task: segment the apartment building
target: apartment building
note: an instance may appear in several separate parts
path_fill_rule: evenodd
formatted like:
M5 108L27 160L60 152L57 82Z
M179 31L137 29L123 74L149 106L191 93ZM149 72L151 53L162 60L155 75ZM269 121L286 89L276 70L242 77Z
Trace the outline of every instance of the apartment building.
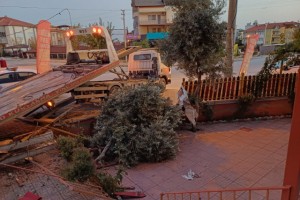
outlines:
M245 35L248 36L246 35L258 34L259 36L259 41L256 43L259 45L276 45L288 43L292 41L293 41L293 35L295 30L300 28L300 23L296 22L282 22L278 23L274 23L258 24L249 28L245 30Z
M132 0L133 20L134 35L142 39L161 39L165 37L169 27L172 24L174 16L174 12L170 6L166 6L163 0Z

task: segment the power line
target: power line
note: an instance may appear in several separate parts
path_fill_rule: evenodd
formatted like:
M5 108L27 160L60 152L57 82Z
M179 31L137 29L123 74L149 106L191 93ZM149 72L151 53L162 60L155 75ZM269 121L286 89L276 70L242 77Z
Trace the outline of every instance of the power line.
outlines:
M45 22L46 21L48 21L52 19L58 15L61 15L62 12L69 9L66 8L64 9L52 16L47 19L42 21L43 22L39 22L39 23L34 26L36 26ZM6 35L7 38L7 36L16 35L14 34L25 32L25 31L30 29L33 27L24 29L21 31L13 32L15 33ZM69 15L70 17L71 26L72 26L71 15Z
M22 6L6 5L2 6L4 5L0 6L0 7L7 8L12 8L29 9L45 9L47 10L62 9L64 8L52 7L44 7L28 6ZM94 11L92 10L97 11L114 12L119 12L119 10L109 10L103 9L87 8L70 8L67 10L74 10L74 11L76 10L81 11L83 10ZM132 11L129 9L123 9L126 11Z

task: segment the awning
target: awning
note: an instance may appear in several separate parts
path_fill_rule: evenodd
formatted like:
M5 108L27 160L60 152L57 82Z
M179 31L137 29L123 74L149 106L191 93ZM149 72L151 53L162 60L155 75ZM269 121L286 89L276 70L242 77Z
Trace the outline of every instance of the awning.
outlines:
M164 32L157 32L153 33L147 33L146 37L149 41L150 40L165 39L168 35L168 33Z

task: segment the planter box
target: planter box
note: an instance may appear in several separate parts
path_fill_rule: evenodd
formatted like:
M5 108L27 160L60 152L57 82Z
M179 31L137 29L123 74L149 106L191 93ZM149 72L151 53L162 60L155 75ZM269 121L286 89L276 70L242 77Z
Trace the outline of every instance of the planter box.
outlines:
M222 101L212 101L207 103L212 107L213 113L212 120L223 120L241 118L257 117L272 116L288 115L292 114L292 106L287 97L283 97L281 98L268 98L257 100L251 105L249 107L247 111L242 115L238 116L239 106L238 101L234 100ZM198 120L200 122L205 121L209 121L202 113L200 109Z

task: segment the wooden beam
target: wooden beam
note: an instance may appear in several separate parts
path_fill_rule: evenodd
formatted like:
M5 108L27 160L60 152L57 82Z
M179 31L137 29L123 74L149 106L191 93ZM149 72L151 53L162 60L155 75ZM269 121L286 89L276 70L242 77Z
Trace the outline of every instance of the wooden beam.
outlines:
M14 156L12 156L0 162L0 164L6 164L15 162L26 158L27 157L29 157L37 155L48 151L54 148L55 148L54 143L52 143L46 146L35 149L30 150Z
M23 148L29 146L41 143L47 141L52 140L54 139L53 132L50 130L49 129L46 133L39 135L29 139L30 140L23 141L25 142L16 141L10 144L4 146L0 146L0 151L3 150L12 151L14 150Z

